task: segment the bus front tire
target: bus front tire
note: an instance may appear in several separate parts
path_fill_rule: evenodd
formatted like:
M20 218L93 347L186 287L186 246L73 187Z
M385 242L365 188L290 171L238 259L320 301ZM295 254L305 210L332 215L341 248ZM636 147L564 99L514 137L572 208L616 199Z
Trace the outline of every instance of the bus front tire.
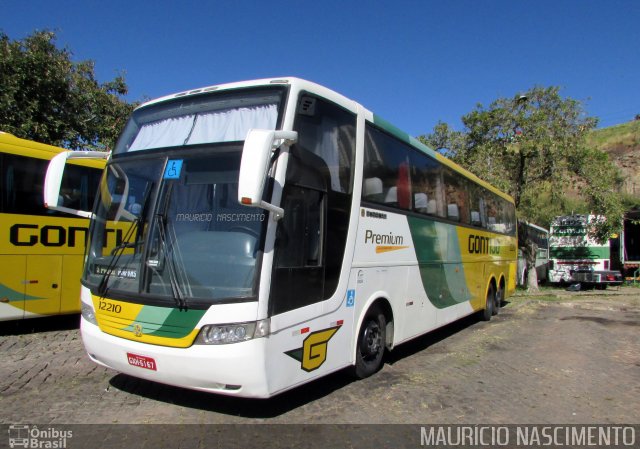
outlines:
M386 335L386 319L383 313L376 306L367 312L364 319L358 334L356 353L356 359L353 373L357 378L362 379L370 376L376 372L381 368L385 349Z

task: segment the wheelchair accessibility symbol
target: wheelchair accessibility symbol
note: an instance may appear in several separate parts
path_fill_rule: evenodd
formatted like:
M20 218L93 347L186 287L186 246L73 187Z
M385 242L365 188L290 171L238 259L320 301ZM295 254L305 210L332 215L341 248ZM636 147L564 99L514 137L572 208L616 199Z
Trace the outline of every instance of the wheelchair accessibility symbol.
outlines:
M183 164L183 160L168 160L166 168L164 174L164 179L180 179L181 169Z

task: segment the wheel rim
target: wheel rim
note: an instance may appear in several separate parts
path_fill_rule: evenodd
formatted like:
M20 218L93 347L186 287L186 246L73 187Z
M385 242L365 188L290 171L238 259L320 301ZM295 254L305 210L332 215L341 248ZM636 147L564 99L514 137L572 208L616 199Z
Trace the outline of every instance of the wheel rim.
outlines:
M381 330L379 325L376 321L370 320L364 330L361 341L360 350L363 360L368 361L375 360L380 352L382 347L381 334Z

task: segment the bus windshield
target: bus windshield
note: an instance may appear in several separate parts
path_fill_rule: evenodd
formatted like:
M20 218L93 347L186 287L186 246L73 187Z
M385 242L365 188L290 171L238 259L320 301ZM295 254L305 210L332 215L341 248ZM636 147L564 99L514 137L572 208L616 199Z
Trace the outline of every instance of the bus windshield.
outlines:
M117 144L100 186L90 237L90 244L83 280L93 293L102 296L111 294L171 303L183 308L187 303L209 305L213 302L256 300L256 282L265 216L264 211L237 204L238 182L242 145L251 128L276 130L281 119L285 87L276 86L216 92L212 89L176 95L173 99L141 106L134 112ZM105 247L115 248L106 253Z
M221 146L168 152L151 157L117 158L109 164L99 190L84 278L86 284L98 295L115 294L163 298L182 307L190 300L209 304L215 301L255 299L255 284L265 213L260 209L243 207L237 203L238 174L241 155L240 145ZM104 251L106 242L111 242L111 251Z

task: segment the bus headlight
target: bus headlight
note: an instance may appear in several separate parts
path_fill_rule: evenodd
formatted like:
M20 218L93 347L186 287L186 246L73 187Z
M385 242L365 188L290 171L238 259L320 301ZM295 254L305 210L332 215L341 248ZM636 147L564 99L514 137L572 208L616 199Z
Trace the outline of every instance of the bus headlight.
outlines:
M91 323L95 325L97 325L97 321L96 319L94 310L92 306L88 305L83 302L81 302L81 314L84 319Z
M203 326L196 341L196 344L208 344L210 345L235 343L250 340L254 338L264 337L269 334L269 319L246 323L225 324L207 325Z

